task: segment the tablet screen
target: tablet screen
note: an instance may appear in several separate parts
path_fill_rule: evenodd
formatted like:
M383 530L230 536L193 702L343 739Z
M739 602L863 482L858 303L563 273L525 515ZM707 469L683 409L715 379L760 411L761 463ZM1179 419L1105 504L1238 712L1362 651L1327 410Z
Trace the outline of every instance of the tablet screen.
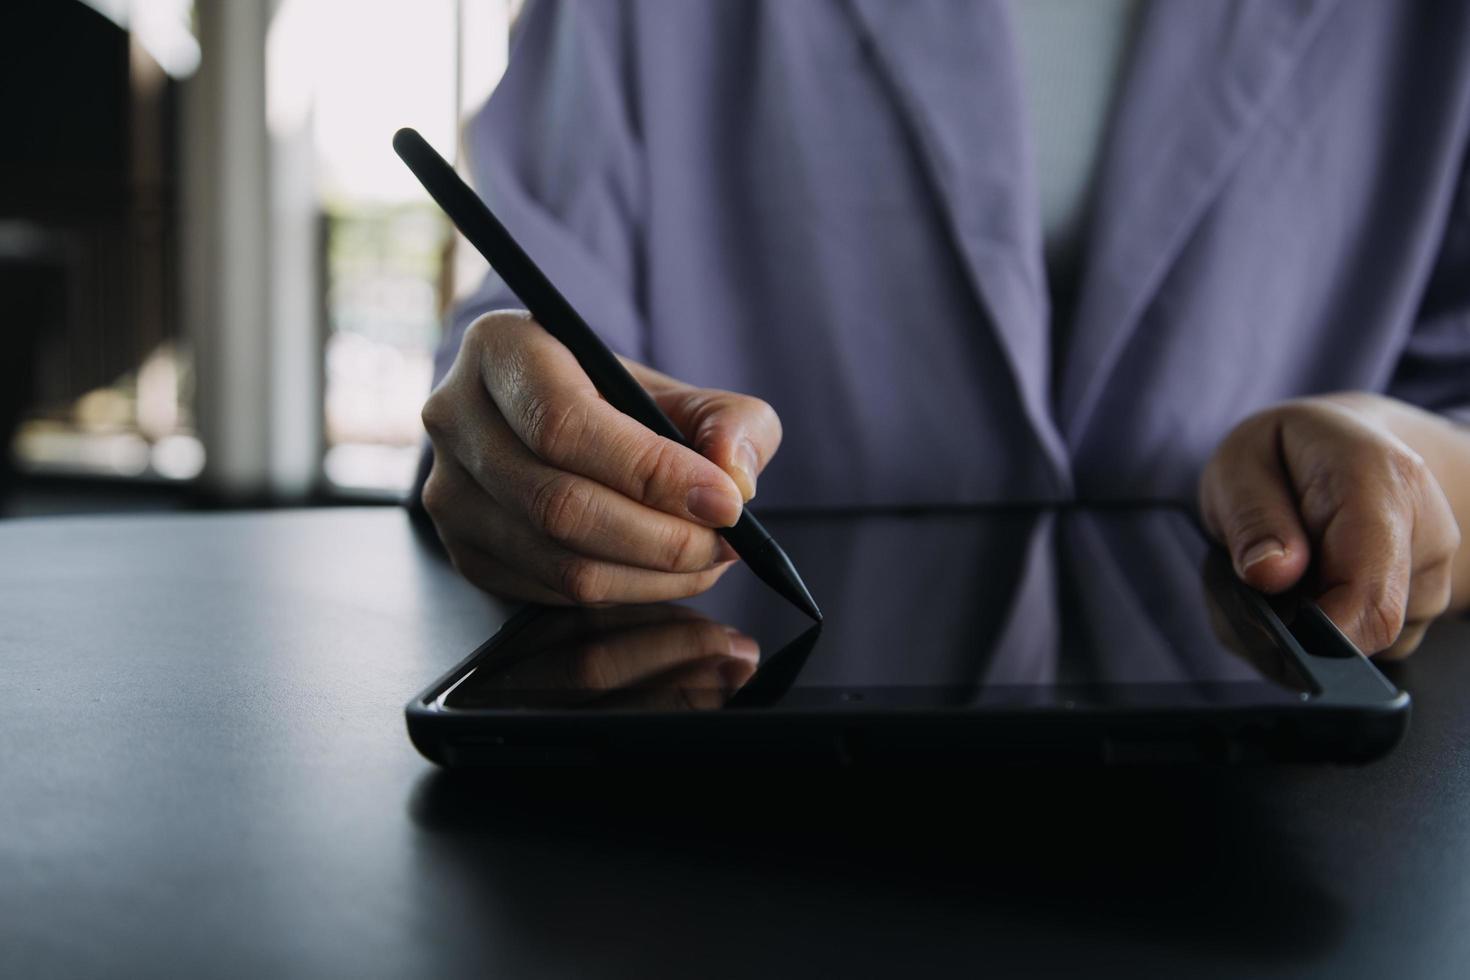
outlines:
M765 523L796 564L827 617L819 629L737 564L710 593L676 604L591 610L540 609L518 616L438 701L442 709L457 710L860 710L1009 705L1252 703L1299 700L1312 690L1256 614L1221 555L1182 510L1154 509L998 509L919 515L879 514L770 520Z

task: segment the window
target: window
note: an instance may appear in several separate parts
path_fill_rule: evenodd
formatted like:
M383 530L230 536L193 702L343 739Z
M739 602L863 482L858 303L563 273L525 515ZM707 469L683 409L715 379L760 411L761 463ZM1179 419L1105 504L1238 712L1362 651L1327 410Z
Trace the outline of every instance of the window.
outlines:
M200 481L218 493L291 499L325 486L330 492L396 496L409 486L423 438L418 413L430 385L432 357L451 300L484 265L458 256L450 226L390 148L391 133L404 124L416 127L447 156L457 152L459 119L483 102L503 70L515 0L287 0L272 4L205 0L96 0L133 59L124 84L136 107L128 116L130 188L139 186L139 160L156 162L156 208L130 207L144 221L122 250L134 270L149 255L161 271L141 289L154 303L128 322L127 350L78 391L47 383L77 350L43 351L35 358L45 404L31 410L14 439L18 457L27 470ZM19 234L0 212L0 251ZM119 343L119 327L105 324L95 332ZM182 77L171 81L159 61Z

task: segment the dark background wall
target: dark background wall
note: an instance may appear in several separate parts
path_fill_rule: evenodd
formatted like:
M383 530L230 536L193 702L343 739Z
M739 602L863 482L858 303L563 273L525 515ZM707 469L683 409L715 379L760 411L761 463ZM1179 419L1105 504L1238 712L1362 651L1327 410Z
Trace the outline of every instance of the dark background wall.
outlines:
M14 487L15 475L9 449L18 422L26 411L58 411L86 390L108 384L137 366L150 351L177 333L177 279L174 255L177 221L176 87L125 31L77 0L9 0L0 12L0 132L4 133L0 167L0 413L0 500Z

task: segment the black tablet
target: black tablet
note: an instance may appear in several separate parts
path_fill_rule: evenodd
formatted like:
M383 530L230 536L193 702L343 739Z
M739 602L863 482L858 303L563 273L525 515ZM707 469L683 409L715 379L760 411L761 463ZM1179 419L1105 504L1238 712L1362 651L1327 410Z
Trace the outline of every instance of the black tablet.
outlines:
M1156 508L1025 508L793 517L769 521L827 614L817 627L737 566L708 594L677 604L596 609L528 607L406 707L410 737L425 757L446 766L675 761L888 764L1061 761L1368 761L1392 749L1406 727L1410 704L1310 601L1292 597L1268 599L1241 585L1186 511Z

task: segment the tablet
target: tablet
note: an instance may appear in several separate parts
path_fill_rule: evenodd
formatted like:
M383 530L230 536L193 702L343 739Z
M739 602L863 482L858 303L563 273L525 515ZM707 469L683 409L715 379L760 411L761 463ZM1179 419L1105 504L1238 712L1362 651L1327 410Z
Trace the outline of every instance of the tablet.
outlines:
M945 764L987 762L1368 761L1389 751L1406 729L1410 702L1306 598L1262 596L1237 582L1226 557L1182 509L1120 508L1020 508L788 517L769 521L827 615L816 626L737 565L709 593L680 603L597 609L525 607L461 663L407 705L411 740L427 758L446 766L683 761L805 764Z

